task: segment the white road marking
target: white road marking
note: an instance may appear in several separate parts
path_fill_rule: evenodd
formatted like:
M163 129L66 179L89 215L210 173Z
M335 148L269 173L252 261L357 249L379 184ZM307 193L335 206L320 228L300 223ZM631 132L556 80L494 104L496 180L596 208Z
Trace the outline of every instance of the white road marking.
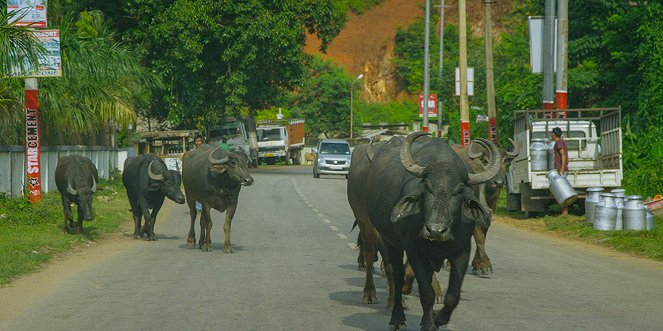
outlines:
M327 224L330 224L331 222L331 221L327 219L323 219L323 222Z
M338 228L335 226L331 225L329 226L331 230L336 231L338 231Z
M320 212L319 211L318 209L314 208L311 210L316 213Z
M337 234L340 238L344 239L347 239L347 236L344 234L339 233Z
M357 249L356 244L354 243L347 243L350 247L350 248L354 250Z
M318 214L319 217L324 218L324 215L322 214Z

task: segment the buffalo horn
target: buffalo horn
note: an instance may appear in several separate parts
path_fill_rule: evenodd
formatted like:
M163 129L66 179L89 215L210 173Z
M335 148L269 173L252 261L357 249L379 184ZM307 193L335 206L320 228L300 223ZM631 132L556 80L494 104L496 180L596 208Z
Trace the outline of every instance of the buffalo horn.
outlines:
M208 159L210 163L215 164L223 164L227 163L229 159L227 155L226 157L219 159L215 158L213 155L215 151L220 149L220 147L217 147L209 153Z
M481 157L483 155L483 151L480 150L481 146L482 145L473 142L473 143L470 144L467 150L467 154L469 158L474 159Z
M500 171L502 159L500 154L496 146L491 142L487 140L482 138L477 138L476 142L487 147L490 153L490 163L488 164L483 172L476 174L468 173L469 180L469 184L472 185L484 183L495 177L496 174Z
M97 187L96 182L97 181L93 178L95 177L92 178L93 182L92 189L91 187L92 192L96 192Z
M150 179L158 181L162 181L164 178L163 174L154 174L152 171L152 166L154 162L155 161L151 161L148 166L148 175Z
M413 159L411 153L411 147L414 141L419 137L428 135L430 133L416 132L407 136L400 150L400 158L403 165L409 172L418 177L422 177L424 172L425 168L417 164Z
M77 195L77 191L71 186L71 182L68 181L67 190L68 193L74 196Z
M374 157L375 153L373 149L373 140L371 140L368 145L366 153L367 153L367 155L369 162L372 161L373 157Z
M519 153L519 148L517 144L510 138L508 138L513 147L513 151L511 152L507 151L506 154L508 158L515 158Z

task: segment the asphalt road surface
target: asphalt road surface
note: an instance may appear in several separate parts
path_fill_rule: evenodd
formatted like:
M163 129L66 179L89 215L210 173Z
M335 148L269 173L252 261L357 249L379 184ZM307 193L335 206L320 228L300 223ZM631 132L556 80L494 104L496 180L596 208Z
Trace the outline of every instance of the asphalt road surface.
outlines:
M156 224L157 242L131 240L130 234L96 244L48 267L42 272L22 278L13 287L0 289L0 330L387 330L389 317L386 311L385 281L376 275L379 304L362 305L363 273L356 270L355 232L349 233L354 220L345 195L346 181L343 177L324 176L314 180L309 166L288 167L264 167L254 172L255 185L243 188L232 229L233 254L223 254L223 213L213 212L213 253L185 248L190 218L186 206L167 202ZM460 302L447 329L465 330L663 330L663 263L634 258L593 246L525 231L496 221L489 232L487 248L495 269L492 278L480 278L467 274ZM418 330L422 311L416 294L407 297L407 323L410 330ZM444 288L448 277L443 270L438 276Z

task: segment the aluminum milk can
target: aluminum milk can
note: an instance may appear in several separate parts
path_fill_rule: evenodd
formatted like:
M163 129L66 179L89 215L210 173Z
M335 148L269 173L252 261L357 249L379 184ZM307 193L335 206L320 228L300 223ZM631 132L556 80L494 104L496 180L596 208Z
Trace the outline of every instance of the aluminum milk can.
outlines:
M599 194L603 191L603 187L591 187L586 190L587 194L585 201L585 214L587 223L593 223L594 219L595 209L596 205L599 201Z
M626 230L647 230L646 217L646 210L641 200L643 196L633 195L625 196L625 200L623 208L623 228Z
M554 164L554 149L555 141L551 140L546 140L545 145L546 145L547 159L547 170L555 169Z
M571 204L577 200L578 196L576 192L565 177L560 175L557 170L553 169L548 172L547 176L550 184L549 189L557 202L561 207L565 207Z
M596 205L596 209L594 217L593 228L599 230L615 230L616 222L617 207L614 200L614 193L600 193L600 202Z
M543 139L539 138L533 138L530 146L531 162L531 171L544 171L548 170L547 167L547 153L546 146Z
M612 191L610 192L615 194L615 202L617 206L617 210L616 223L615 230L622 230L624 229L623 224L623 208L624 204L625 190L620 188L619 188L611 190Z

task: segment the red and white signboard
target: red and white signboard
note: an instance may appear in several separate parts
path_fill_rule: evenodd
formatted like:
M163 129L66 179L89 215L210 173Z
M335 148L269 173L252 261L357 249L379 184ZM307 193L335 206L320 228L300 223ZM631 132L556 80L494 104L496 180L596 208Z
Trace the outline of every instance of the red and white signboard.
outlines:
M7 0L7 13L18 12L18 17L22 18L13 24L19 26L29 26L36 28L47 28L47 0Z
M42 197L41 182L40 155L40 141L38 103L38 96L37 79L33 78L26 79L25 94L26 137L26 161L27 175L26 180L27 188L30 198L33 203L41 201Z
M437 101L437 94L429 94L428 107L428 117L437 117L437 107L436 109ZM419 95L419 117L423 117L423 95Z

